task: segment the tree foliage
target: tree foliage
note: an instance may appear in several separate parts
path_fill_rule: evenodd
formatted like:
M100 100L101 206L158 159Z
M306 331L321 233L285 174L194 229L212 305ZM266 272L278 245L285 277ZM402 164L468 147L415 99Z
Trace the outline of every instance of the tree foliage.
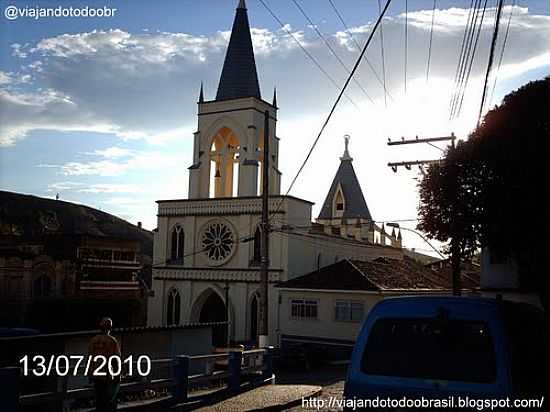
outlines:
M542 80L531 82L506 96L501 105L488 112L482 124L471 134L467 140L448 150L442 163L430 166L420 183L419 229L425 231L429 237L445 242L452 238L459 243L462 257L471 255L481 246L489 246L492 252L502 256L511 256L519 263L522 286L547 287L548 281L544 275L546 257L550 255L546 242L550 229L550 167L550 76Z

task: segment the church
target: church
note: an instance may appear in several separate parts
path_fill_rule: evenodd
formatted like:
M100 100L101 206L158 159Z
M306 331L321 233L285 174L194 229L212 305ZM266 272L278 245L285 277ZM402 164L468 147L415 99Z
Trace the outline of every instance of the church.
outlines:
M281 300L276 285L347 258L370 260L382 257L402 259L401 234L388 233L373 221L354 169L346 138L340 166L329 189L317 220L312 222L312 202L292 196L281 196L281 172L278 167L280 140L276 133L278 110L275 92L271 101L262 100L245 1L239 0L215 99L209 101L204 95L202 84L198 100L198 123L194 138L193 160L189 168L189 199L158 200L158 225L154 233L154 250L152 284L153 293L148 306L148 325L153 326L177 325L192 322L228 322L228 327L214 330L213 346L223 346L228 342L254 342L257 336L260 277L260 243L261 193L263 169L264 112L269 113L269 207L272 231L269 238L268 314L269 344L277 346L280 340L281 306L287 304Z

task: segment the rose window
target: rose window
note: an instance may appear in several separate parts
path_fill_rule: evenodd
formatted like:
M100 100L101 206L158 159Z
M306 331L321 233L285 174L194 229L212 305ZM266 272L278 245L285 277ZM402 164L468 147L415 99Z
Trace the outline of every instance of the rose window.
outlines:
M235 241L233 232L229 226L220 222L209 224L203 232L201 240L202 248L210 261L215 264L222 264L230 257L233 251Z

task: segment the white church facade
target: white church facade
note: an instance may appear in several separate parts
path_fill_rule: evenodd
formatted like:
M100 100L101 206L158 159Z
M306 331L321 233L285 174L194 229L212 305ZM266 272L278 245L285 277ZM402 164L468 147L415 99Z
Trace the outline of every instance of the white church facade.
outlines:
M315 270L344 258L368 260L383 256L399 259L403 257L400 235L388 234L373 221L355 174L347 146L317 222L312 223L312 202L294 197L281 195L281 173L278 169L280 141L276 134L277 106L275 93L271 103L261 98L246 7L242 0L238 6L215 100L206 100L201 87L198 105L198 126L194 136L193 163L189 168L189 199L158 200L158 225L154 236L153 296L148 303L148 322L150 326L172 325L190 322L216 322L229 320L229 329L215 332L213 344L220 347L229 342L255 341L257 335L260 276L260 236L259 227L262 204L260 194L263 158L264 112L269 113L269 209L272 216L269 249L268 323L270 344L277 345L280 333L281 302L276 284Z

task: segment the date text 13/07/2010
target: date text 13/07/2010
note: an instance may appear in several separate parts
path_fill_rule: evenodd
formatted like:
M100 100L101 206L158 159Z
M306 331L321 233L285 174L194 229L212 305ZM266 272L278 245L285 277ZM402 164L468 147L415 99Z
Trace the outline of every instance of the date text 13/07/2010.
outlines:
M45 376L71 376L114 377L123 375L147 377L151 371L151 360L149 356L145 355L140 355L134 359L133 355L123 358L117 355L110 356L96 355L53 355L47 356L39 355L31 356L25 355L18 361L22 366L22 370L23 376L34 376L38 377Z

